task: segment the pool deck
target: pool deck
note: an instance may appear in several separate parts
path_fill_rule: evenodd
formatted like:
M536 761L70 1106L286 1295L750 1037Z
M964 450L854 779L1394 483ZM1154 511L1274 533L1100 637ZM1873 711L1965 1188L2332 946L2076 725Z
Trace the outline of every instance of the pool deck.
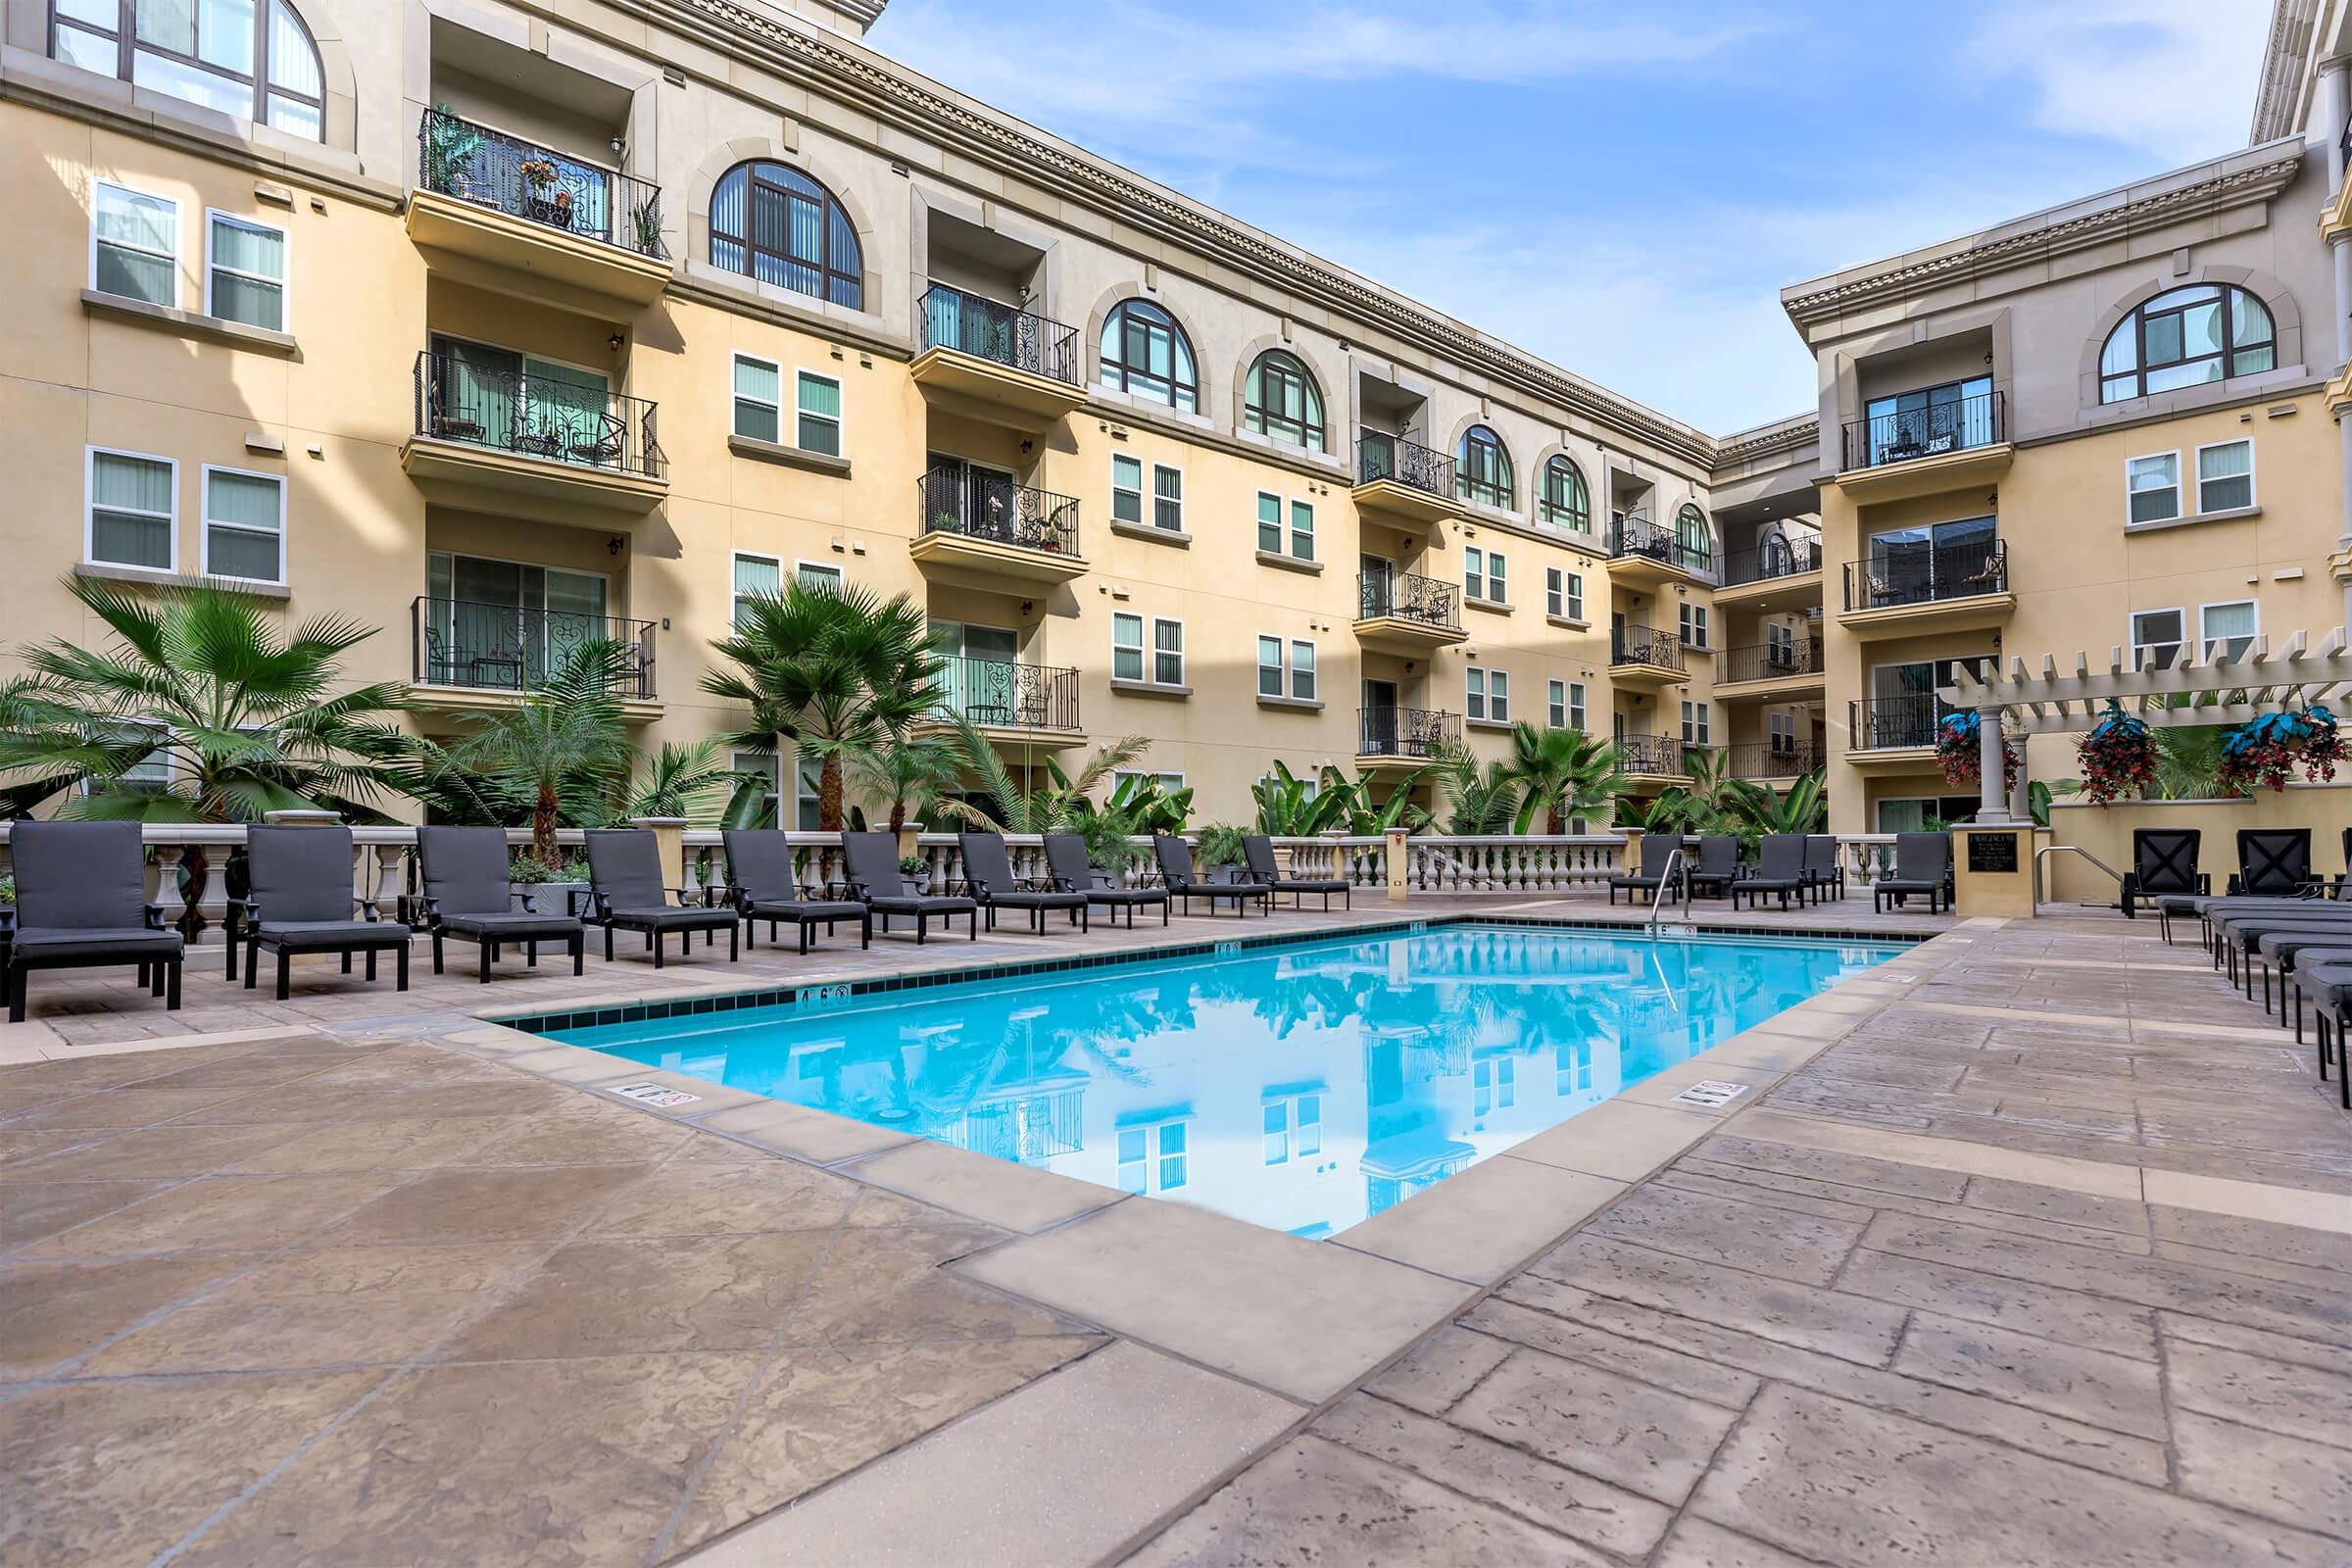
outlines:
M2352 1553L2352 1129L2311 1056L2151 923L2066 909L2034 923L1871 917L1866 898L1791 915L1698 913L1707 926L1943 931L1892 961L1320 1245L639 1067L482 1022L482 1015L813 981L1446 913L1604 916L1583 900L1441 900L1041 940L1021 934L685 964L545 965L477 987L468 962L401 996L306 964L287 1004L192 970L180 1014L91 974L37 977L34 1022L0 1028L0 1563L230 1562L1187 1563L2050 1564L2343 1563ZM1748 1086L1726 1106L1696 1109L1673 1098L1698 1078ZM649 1081L700 1097L659 1109L609 1093Z

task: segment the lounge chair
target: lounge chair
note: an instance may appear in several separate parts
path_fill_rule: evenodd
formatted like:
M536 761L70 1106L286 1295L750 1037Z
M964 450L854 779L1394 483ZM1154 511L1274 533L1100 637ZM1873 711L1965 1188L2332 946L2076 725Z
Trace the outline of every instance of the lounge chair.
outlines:
M1090 905L1108 907L1115 926L1119 909L1126 909L1129 929L1134 927L1136 908L1156 905L1162 911L1163 927L1168 923L1171 902L1164 887L1128 887L1120 885L1108 873L1092 866L1084 838L1077 834L1048 834L1044 841L1050 868L1057 884L1066 891L1082 892Z
M1952 867L1950 836L1941 832L1905 832L1896 834L1895 873L1873 886L1874 912L1885 912L1889 898L1899 905L1910 896L1926 895L1931 914L1938 912L1938 900L1947 899Z
M1328 911L1330 896L1337 894L1343 897L1345 907L1351 908L1351 884L1342 879L1282 877L1279 873L1270 835L1249 835L1244 841L1248 872L1253 880L1267 885L1276 897L1287 892L1294 897L1294 908L1301 908L1303 896L1314 893L1321 896L1323 908Z
M2299 984L2309 991L2319 1005L2317 1023L2320 1074L2325 1082L2331 1057L2335 1064L2339 1101L2345 1110L2352 1111L2352 1070L2348 1070L2344 1047L2348 1005L2352 1005L2352 962L2315 964L2299 977Z
M2296 896L2319 889L2311 870L2311 835L2308 829L2247 829L2237 831L2236 842L2239 870L2230 877L2227 892L2231 896Z
M1679 834L1648 834L1642 841L1640 874L1610 878L1607 884L1609 903L1613 906L1619 891L1634 894L1649 894L1655 900L1663 886L1671 879L1679 885L1688 868L1686 861L1674 858L1683 846Z
M1015 877L1004 836L990 832L963 831L958 836L966 889L985 912L988 929L995 930L998 908L1024 910L1034 933L1045 935L1045 916L1052 911L1067 911L1072 923L1091 931L1089 905L1084 893L1052 885L1042 887Z
M1743 894L1752 909L1766 895L1776 895L1783 909L1788 908L1792 898L1801 902L1806 889L1804 858L1805 844L1802 834L1765 835L1759 842L1759 858L1754 873L1732 884L1732 899L1735 912Z
M732 907L693 906L669 902L686 895L663 884L658 842L652 829L597 829L584 834L590 869L593 921L604 928L606 960L612 960L614 929L644 932L657 969L664 967L665 937L673 931L681 937L681 956L690 955L692 933L705 932L707 949L714 944L716 930L726 929L730 943L729 962L740 958L740 924Z
M1740 845L1738 835L1705 835L1700 839L1694 858L1687 855L1688 876L1694 895L1720 898L1729 897L1732 885L1743 872L1739 858Z
M10 1022L25 1019L29 970L54 968L134 966L139 980L172 1010L179 1008L185 946L180 932L165 928L163 906L145 902L142 829L134 822L62 822L19 819L12 825L9 845L14 860L18 923L6 947L5 985Z
M979 929L979 904L970 897L912 894L901 891L905 881L899 869L898 836L885 831L842 832L846 878L852 893L879 919L881 931L888 933L892 916L910 915L916 919L918 946L927 940L927 926L934 917L948 927L958 913L968 918L971 939L976 941Z
M1820 903L1824 897L1841 901L1845 895L1845 872L1838 839L1834 834L1807 834L1803 873L1815 902Z
M534 894L523 891L521 911L512 908L510 851L504 829L491 827L423 826L416 833L426 930L431 937L433 973L444 974L445 937L474 942L479 950L478 980L486 985L503 947L517 944L524 949L528 965L535 968L541 942L561 943L570 955L574 976L584 973L585 926L576 916L537 910Z
M2132 866L2122 878L2120 906L2127 918L2136 918L2138 905L2143 899L2155 905L2168 941L2170 912L2163 901L2168 897L2188 898L2210 894L2210 877L2196 870L2202 834L2198 829L2139 828L2132 832Z
M861 949L870 947L873 920L865 904L852 901L820 898L821 889L800 883L789 839L781 829L722 829L728 876L727 898L747 926L746 945L756 945L756 931L760 920L768 923L772 943L782 923L791 922L798 928L800 954L809 953L812 928L822 924L829 939L843 920L858 923Z
M2270 1010L2268 970L2276 966L2279 980L2279 1023L2283 1027L2289 1023L2287 1005L2290 993L2295 993L2298 970L2323 962L2352 962L2352 928L2333 929L2277 930L2259 933L2250 960L2264 970L2264 1005ZM2293 1022L2298 1043L2302 1040L2299 996Z
M244 987L255 989L260 953L266 948L276 955L275 1000L289 1000L292 956L304 954L339 954L343 974L351 973L353 954L365 955L365 979L375 981L378 952L395 954L397 992L409 989L409 954L413 933L407 924L381 919L372 901L354 895L354 838L348 826L254 825L247 829L247 898L229 901L226 925L228 966L233 979L240 930L245 949Z
M1272 888L1263 882L1204 881L1196 876L1190 844L1178 836L1156 835L1153 842L1154 857L1170 900L1182 899L1189 916L1191 900L1201 897L1209 902L1211 917L1220 900L1235 903L1238 916L1246 917L1248 902L1255 900L1266 913L1271 914Z

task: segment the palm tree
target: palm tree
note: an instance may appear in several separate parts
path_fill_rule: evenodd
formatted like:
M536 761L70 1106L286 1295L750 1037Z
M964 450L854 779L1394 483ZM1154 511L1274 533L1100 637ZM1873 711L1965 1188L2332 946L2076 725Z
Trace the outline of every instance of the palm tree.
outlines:
M1624 797L1628 789L1617 768L1617 752L1613 744L1576 729L1538 729L1534 724L1520 720L1512 731L1512 752L1504 765L1510 780L1522 793L1513 832L1528 834L1539 811L1544 815L1547 834L1565 833L1567 817L1595 815Z
M474 775L511 800L528 805L533 857L552 871L562 864L556 839L559 825L590 826L611 820L637 751L627 737L618 694L636 675L635 649L619 642L588 638L570 649L542 685L503 711L477 719L475 730L447 750L445 763L433 771L445 786L466 789Z
M256 821L270 810L318 808L381 819L370 803L394 788L402 762L414 762L416 743L384 720L407 706L397 683L374 683L335 693L342 654L375 633L344 617L317 617L281 637L248 597L195 584L142 589L100 579L69 577L64 587L114 633L114 646L100 649L62 639L19 649L31 677L13 680L0 696L0 773L25 789L86 782L89 791L62 808L67 816L162 822Z
M837 832L844 824L844 760L900 735L938 707L934 686L944 666L930 649L922 611L904 593L886 601L858 586L813 585L794 580L777 596L759 595L741 603L734 634L711 645L739 668L706 675L702 690L751 709L751 721L725 739L734 744L769 749L779 735L822 760L819 794L821 828Z
M1456 741L1442 748L1433 764L1438 783L1449 808L1447 832L1463 836L1497 835L1510 831L1515 784L1504 761L1497 760L1482 766L1476 754L1466 745Z
M1816 768L1792 780L1785 792L1777 792L1769 785L1735 780L1728 786L1725 812L1745 839L1774 834L1800 834L1821 831L1827 816L1826 772Z
M890 734L874 747L852 755L851 766L861 792L889 803L888 830L896 833L905 827L910 809L927 815L933 811L933 804L959 787L960 773L957 749L942 737L931 735L910 736Z
M649 762L646 775L632 795L625 813L631 817L694 818L712 794L737 782L738 775L717 761L717 741L708 738L690 744L664 743Z
M994 816L965 801L943 799L937 805L942 814L988 831L1022 834L1055 832L1077 827L1082 817L1098 814L1090 802L1094 790L1105 776L1134 762L1150 748L1148 737L1130 736L1098 749L1073 779L1050 759L1045 762L1046 782L1038 784L1016 780L998 755L993 744L968 714L958 711L952 714L957 764L977 785L976 792L996 801L999 812Z

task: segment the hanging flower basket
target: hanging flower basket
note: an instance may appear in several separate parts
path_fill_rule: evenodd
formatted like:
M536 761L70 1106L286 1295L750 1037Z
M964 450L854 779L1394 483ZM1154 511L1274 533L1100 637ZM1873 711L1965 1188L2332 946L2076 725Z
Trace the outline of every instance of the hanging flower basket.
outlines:
M1981 782L1981 718L1975 710L1965 710L1948 715L1938 723L1936 734L1937 758L1947 782L1959 784ZM2022 758L2016 745L2003 738L2004 770L2003 791L2013 790L2022 764Z
M2083 775L2082 796L2092 804L2105 805L2126 797L2140 795L2155 778L2157 753L2151 732L2145 722L2112 704L2080 744L2079 757Z
M2308 708L2299 711L2265 714L2230 731L2224 736L2220 777L2225 788L2245 794L2260 786L2281 791L2298 763L2313 782L2331 781L2345 751L2336 721L2326 709Z

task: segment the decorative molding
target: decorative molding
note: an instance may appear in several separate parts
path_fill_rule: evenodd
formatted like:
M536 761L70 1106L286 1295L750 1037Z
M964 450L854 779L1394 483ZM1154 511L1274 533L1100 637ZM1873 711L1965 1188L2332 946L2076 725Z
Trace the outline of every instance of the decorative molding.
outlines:
M2249 132L2249 145L2258 145L2294 132L2298 122L2297 108L2302 94L2305 59L2310 50L2318 0L2274 0L2255 106Z

